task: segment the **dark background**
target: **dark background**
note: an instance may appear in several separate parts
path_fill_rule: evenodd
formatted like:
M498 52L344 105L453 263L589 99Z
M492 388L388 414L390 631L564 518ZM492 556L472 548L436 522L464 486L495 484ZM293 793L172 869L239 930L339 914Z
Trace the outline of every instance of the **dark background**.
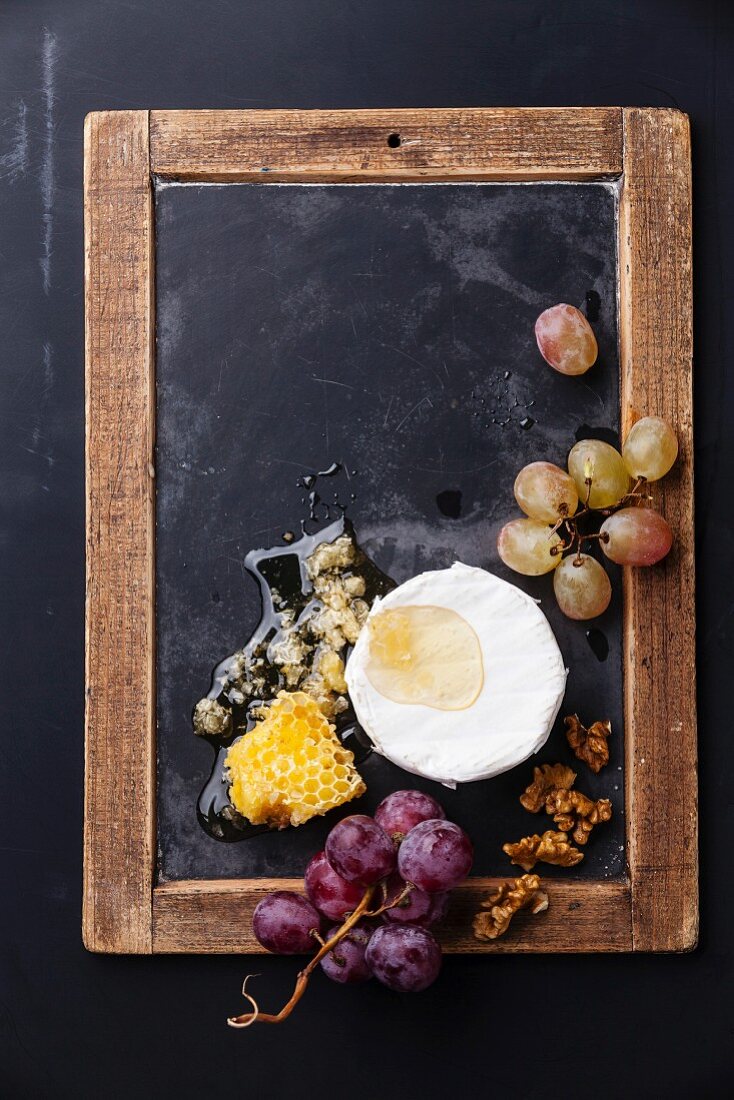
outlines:
M726 1092L732 1062L729 838L732 826L730 702L732 617L731 424L734 407L729 359L734 237L730 215L734 62L734 28L727 4L644 0L625 2L311 2L17 2L6 0L0 11L0 550L2 769L2 902L0 906L0 1091L11 1097L190 1096L229 1090L266 1099L290 1096L412 1097L497 1090L517 1096L713 1096ZM449 960L439 984L415 999L395 997L373 984L352 991L316 981L296 1016L282 1029L230 1032L223 1018L239 1006L238 985L249 964L242 958L103 958L85 954L80 939L83 669L83 365L82 120L90 109L169 107L361 107L485 105L640 104L681 107L692 116L694 153L697 513L702 894L700 947L688 957L531 957ZM259 988L276 1005L292 983L293 961L258 958Z

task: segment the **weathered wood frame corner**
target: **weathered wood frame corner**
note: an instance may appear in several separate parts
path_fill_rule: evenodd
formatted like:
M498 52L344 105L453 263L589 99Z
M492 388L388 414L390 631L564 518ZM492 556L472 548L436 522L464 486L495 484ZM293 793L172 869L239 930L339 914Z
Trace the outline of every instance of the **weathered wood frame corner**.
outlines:
M474 942L469 917L493 880L474 878L460 891L444 937L447 950L462 952L687 951L697 944L698 904L692 450L691 186L688 117L674 110L640 108L467 109L463 110L106 112L88 115L85 133L86 411L87 436L86 751L83 936L89 950L120 953L257 951L250 927L251 910L272 880L155 882L154 345L154 179L232 182L621 180L618 246L622 429L644 413L663 414L678 426L680 461L661 489L665 513L679 536L668 560L653 570L625 571L624 616L627 877L623 880L553 881L551 907L541 920L517 921L508 935L491 945Z

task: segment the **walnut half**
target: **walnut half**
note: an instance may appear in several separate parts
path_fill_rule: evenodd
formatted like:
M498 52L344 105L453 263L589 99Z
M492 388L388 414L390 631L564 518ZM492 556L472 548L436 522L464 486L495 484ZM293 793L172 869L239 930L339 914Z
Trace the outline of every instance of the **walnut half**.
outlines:
M584 762L597 774L609 761L608 739L611 734L611 724L609 720L595 722L586 730L576 714L564 718L566 737L569 745L574 752L577 758Z
M584 859L583 853L569 843L566 832L557 832L550 830L540 836L536 834L523 838L519 842L503 844L503 850L510 858L512 863L521 866L525 872L530 872L537 862L541 862L564 867L573 867Z
M572 787L576 778L576 774L571 768L559 763L554 765L546 764L534 768L533 781L521 796L519 800L525 809L532 813L538 813L545 805L548 794L558 788L567 789Z
M585 845L593 828L600 823L609 821L612 816L612 806L609 799L594 801L578 791L557 789L546 797L546 813L553 816L554 823L565 832L573 831L573 840L580 845Z
M529 908L532 914L536 915L548 908L548 895L539 889L541 880L537 875L526 874L511 882L505 882L496 889L482 905L483 912L478 913L474 918L473 927L475 937L480 940L494 940L505 933L515 913L524 908Z

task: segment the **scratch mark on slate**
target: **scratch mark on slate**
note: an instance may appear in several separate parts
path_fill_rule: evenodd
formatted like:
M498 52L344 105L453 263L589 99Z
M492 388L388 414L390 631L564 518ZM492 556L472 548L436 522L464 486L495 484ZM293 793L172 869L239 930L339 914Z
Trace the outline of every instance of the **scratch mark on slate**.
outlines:
M6 179L10 182L14 182L25 174L28 166L28 145L27 112L26 104L21 100L18 104L17 114L13 130L13 135L10 149L0 157L0 179Z
M394 431L398 432L413 415L417 411L426 403L433 409L433 405L429 397L426 395L417 402L400 422Z
M355 389L356 387L336 380L328 379L315 376L311 376L313 380L320 383L338 386L344 388L351 389Z
M323 384L323 398L324 420L324 434L327 456L330 450L329 410L328 403L328 391L325 381Z
M43 99L44 103L44 142L40 176L43 234L43 255L40 262L43 276L43 287L46 295L50 293L51 277L51 260L53 245L53 203L55 195L54 132L55 76L57 56L57 37L44 27L41 59Z
M604 401L599 393L594 390L588 383L581 382L580 385L593 395L604 409Z
M52 454L45 454L41 451L21 444L20 449L25 451L30 454L37 456L45 460L49 468L53 467L54 461Z
M19 1047L31 1062L37 1066L37 1055L31 1052L23 1040L18 1029L15 1017L10 1007L4 1001L0 1001L0 1009L5 1018L6 1024L4 1030L14 1038Z
M290 466L302 471L309 469L309 465L305 463L288 460L274 456L269 456L265 459L257 459L255 464L260 465L267 466L272 462Z
M387 427L390 414L395 399L395 395L391 395L385 417L383 423L383 428Z

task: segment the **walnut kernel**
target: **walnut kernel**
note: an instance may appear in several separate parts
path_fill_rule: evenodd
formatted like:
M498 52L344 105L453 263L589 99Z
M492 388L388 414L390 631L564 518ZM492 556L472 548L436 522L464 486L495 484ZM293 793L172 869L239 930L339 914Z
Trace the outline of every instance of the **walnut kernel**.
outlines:
M539 812L545 805L547 795L557 788L567 789L573 786L577 775L571 768L559 763L554 765L546 764L534 768L533 781L520 797L520 801L524 808L533 813Z
M578 759L582 760L597 774L609 761L608 739L611 734L611 724L609 720L595 722L586 730L576 714L565 717L566 733L567 741Z
M515 913L524 908L529 908L532 914L536 915L548 908L548 895L539 889L541 880L537 875L526 874L511 882L505 882L496 889L482 905L484 911L475 916L473 925L475 937L481 940L494 940L505 933Z
M512 863L521 866L525 872L531 871L537 861L564 867L573 867L584 859L583 853L569 843L566 832L557 832L550 830L540 836L536 834L523 838L519 842L503 844L503 850L511 859Z
M557 789L546 797L546 813L552 816L555 824L565 832L573 831L573 839L577 844L584 845L594 827L600 823L609 821L612 816L611 802L607 799L594 801L578 791Z

